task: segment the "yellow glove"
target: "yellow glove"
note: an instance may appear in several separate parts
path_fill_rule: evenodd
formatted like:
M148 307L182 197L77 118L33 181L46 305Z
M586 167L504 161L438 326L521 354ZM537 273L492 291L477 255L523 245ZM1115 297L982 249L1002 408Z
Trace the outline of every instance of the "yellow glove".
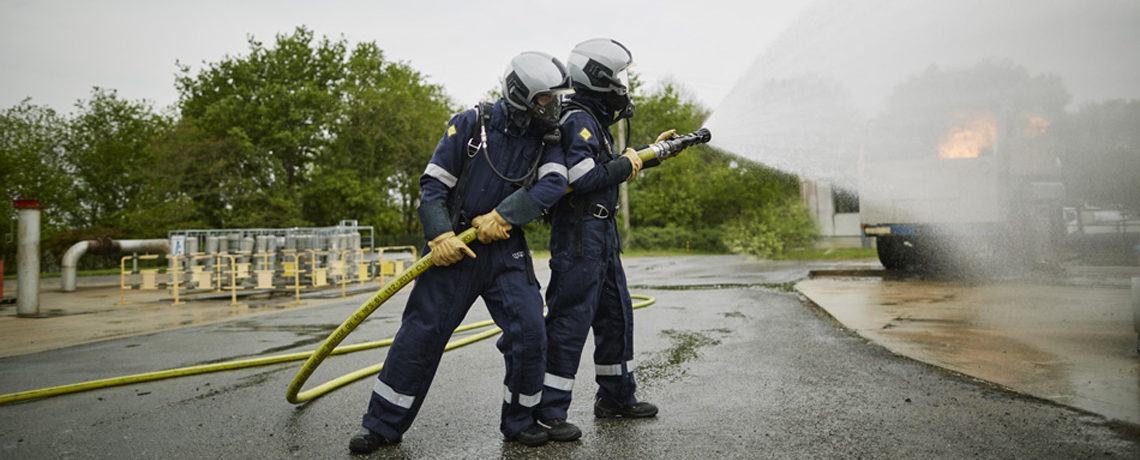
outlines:
M449 231L438 236L428 243L431 250L430 255L434 264L438 266L448 266L461 260L465 253L472 258L476 257L475 253L455 235L454 231Z
M657 143L676 137L676 129L671 129L661 133L656 139L653 143Z
M656 144L672 138L676 136L676 129L671 129L661 133L656 139L653 143ZM658 161L661 162L665 161L668 157L661 156L657 156Z
M475 217L472 221L472 225L478 229L477 236L479 241L485 244L495 241L506 239L510 236L508 232L512 229L512 225L505 220L495 209L485 214Z
M627 148L622 155L622 157L628 158L632 166L632 170L630 175L627 180L631 180L635 177L642 167L643 162L635 150L631 148Z

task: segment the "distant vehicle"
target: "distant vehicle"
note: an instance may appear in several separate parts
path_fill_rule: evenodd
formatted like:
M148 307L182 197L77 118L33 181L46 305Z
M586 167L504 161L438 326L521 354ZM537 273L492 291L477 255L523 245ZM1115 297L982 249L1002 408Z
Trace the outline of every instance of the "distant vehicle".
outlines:
M1045 135L1050 121L1035 113L996 113L990 110L966 108L952 111L944 117L931 117L925 121L881 122L871 127L859 164L861 225L865 236L876 238L879 259L887 269L931 269L944 268L973 269L998 263L1047 264L1056 263L1056 242L1064 233L1061 206L1066 190L1060 179L1060 166Z

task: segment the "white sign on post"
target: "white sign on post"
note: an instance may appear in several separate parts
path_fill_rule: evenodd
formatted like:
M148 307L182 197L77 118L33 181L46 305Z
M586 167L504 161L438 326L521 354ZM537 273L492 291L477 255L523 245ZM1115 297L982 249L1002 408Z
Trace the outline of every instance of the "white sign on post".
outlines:
M171 236L170 248L172 255L181 256L185 256L185 246L186 236L184 235Z

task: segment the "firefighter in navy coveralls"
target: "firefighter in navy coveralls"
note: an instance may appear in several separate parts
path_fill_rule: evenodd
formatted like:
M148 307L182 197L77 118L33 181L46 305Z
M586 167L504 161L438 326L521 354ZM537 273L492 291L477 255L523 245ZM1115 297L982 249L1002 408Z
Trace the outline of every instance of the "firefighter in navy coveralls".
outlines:
M621 251L615 218L620 183L633 178L641 168L657 166L665 158L655 158L642 162L633 149L626 149L621 156L614 155L609 127L620 119L633 117L633 105L628 90L626 70L632 61L631 52L618 42L607 39L594 39L581 43L574 48L567 63L575 91L564 105L560 131L572 193L563 198L552 211L551 258L552 275L547 291L547 365L539 423L548 429L551 441L570 441L580 437L581 431L566 419L574 380L587 334L592 327L595 340L594 360L599 388L594 405L595 417L654 417L658 409L650 403L638 401L634 395L636 386L632 372L633 344L632 305L619 255ZM658 142L675 136L675 129L658 136Z
M500 431L508 440L539 446L548 440L546 431L535 424L534 411L542 396L546 339L543 321L543 303L522 229L517 227L538 217L567 191L567 180L563 152L556 137L562 94L570 91L568 72L561 62L545 53L527 52L513 58L502 78L503 97L494 104L487 119L480 108L453 116L421 179L422 194L418 212L434 265L419 276L405 308L401 324L376 381L363 422L364 430L349 441L352 453L370 453L382 445L400 442L403 433L411 426L434 376L446 343L477 297L482 297L495 323L504 331L497 345L506 363ZM467 246L455 235L472 226L478 228L478 241Z

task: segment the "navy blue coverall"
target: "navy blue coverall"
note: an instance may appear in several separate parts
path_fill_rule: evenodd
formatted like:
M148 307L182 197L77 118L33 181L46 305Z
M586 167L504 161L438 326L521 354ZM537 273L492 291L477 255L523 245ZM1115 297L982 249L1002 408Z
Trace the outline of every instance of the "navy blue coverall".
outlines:
M636 385L632 372L633 344L633 325L632 306L620 257L620 241L614 216L618 200L619 184L627 179L632 169L631 163L613 152L609 126L616 121L600 101L580 92L571 96L562 120L561 133L570 186L574 189L553 208L550 249L552 274L546 294L548 313L546 321L548 347L543 397L539 413L541 419L566 419L574 380L587 334L592 326L595 339L594 359L600 396L627 406L637 402L634 393ZM660 161L653 159L644 162L643 167L657 166Z
M475 240L468 246L477 254L445 267L433 266L418 277L404 311L402 321L375 384L362 426L392 441L399 441L416 416L436 372L445 345L478 296L482 297L495 323L504 331L497 345L504 356L506 367L500 431L509 439L534 422L534 408L541 400L546 343L542 300L521 225L540 216L543 209L551 207L567 190L566 170L561 145L545 145L537 170L538 180L529 190L501 179L489 168L486 153L498 171L511 179L526 175L540 149L542 135L526 132L509 135L505 103L501 98L494 106L492 118L486 128L487 146L467 161L471 161L457 228L452 229L447 204L460 180L473 125L479 121L474 109L453 116L420 181L422 189L420 215L427 241L453 229L457 234L469 227L469 220L495 209L514 227L509 239L483 244Z

